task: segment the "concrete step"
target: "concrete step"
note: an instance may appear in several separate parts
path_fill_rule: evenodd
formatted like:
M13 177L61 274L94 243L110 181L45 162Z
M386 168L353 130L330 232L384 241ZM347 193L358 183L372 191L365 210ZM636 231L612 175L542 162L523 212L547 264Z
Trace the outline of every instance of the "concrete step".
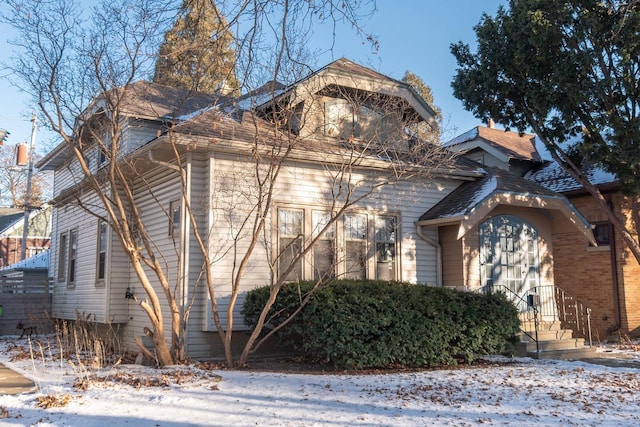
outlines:
M595 357L596 352L594 347L584 347L580 348L556 350L551 350L536 352L528 352L522 356L538 359L572 360L588 359Z
M539 321L537 327L538 331L547 331L558 330L562 329L561 322L557 321ZM536 325L535 321L531 320L525 320L521 322L521 329L525 331L536 331Z
M536 346L536 342L532 341L522 342L518 343L518 347L523 348L525 352L534 352L538 349L542 351L560 350L571 349L584 348L584 338L572 338L570 339L554 340L542 341L538 341Z
M537 339L540 341L547 341L569 339L573 339L573 331L569 329L555 329L551 330L538 330L537 335ZM533 330L524 330L524 332L519 333L520 340L524 342L533 341L536 337L536 332Z

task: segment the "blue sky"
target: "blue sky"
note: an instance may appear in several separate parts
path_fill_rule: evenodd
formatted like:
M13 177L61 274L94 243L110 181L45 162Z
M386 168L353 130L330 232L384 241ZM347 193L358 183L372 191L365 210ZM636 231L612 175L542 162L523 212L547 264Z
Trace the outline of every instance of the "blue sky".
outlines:
M483 12L493 16L500 5L506 5L508 0L455 0L447 2L440 0L377 0L377 12L371 17L362 22L366 31L376 36L380 43L378 52L373 52L369 45L361 41L350 28L345 26L338 28L333 49L329 50L330 36L319 28L313 42L313 48L324 49L324 53L316 58L318 66L323 66L335 59L345 57L396 79L401 79L406 69L418 75L432 88L436 106L441 108L451 137L464 132L482 123L463 109L461 102L453 96L450 84L456 68L456 62L449 50L450 44L461 40L472 45L476 42L473 28L479 21ZM8 145L29 140L31 130L30 113L33 108L27 97L8 84L5 71L0 69L0 127L11 131ZM0 57L4 61L10 56L13 48L7 42L11 32L5 24L0 24ZM41 139L47 137L39 131L36 144L38 151L45 151L51 145Z

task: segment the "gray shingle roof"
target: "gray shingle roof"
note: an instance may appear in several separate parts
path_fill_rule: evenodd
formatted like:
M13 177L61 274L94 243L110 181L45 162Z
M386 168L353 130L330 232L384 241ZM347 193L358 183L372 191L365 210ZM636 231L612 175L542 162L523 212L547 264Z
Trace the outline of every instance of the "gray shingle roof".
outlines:
M212 104L221 102L227 99L226 97L204 93L195 92L144 81L139 81L129 85L126 89L126 96L122 103L123 112L128 115L156 119L171 118L189 114L206 107Z
M557 193L529 180L525 179L499 168L486 168L488 174L480 179L470 182L465 182L419 218L420 221L444 218L452 218L468 214L492 194L501 193L517 194L535 197L560 197Z
M573 178L556 162L551 162L538 169L532 170L525 175L525 178L534 182L550 190L561 193L579 190L584 187ZM597 186L608 184L612 184L616 182L616 178L614 174L609 173L600 168L593 166L588 166L582 170L591 183Z
M7 208L0 208L0 232L4 232L8 228L12 226L24 218L24 213L21 209Z

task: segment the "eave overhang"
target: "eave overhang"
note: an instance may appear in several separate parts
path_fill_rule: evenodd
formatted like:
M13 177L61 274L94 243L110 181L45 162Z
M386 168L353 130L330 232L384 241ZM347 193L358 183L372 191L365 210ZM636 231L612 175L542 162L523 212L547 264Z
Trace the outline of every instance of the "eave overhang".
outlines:
M592 230L591 225L581 213L564 197L560 195L556 196L536 195L522 193L500 192L494 192L463 214L452 216L418 221L416 225L430 227L459 224L457 239L464 237L472 228L476 226L496 208L501 205L523 207L537 209L543 209L547 211L556 211L562 214L580 233L584 235L591 244L597 245Z

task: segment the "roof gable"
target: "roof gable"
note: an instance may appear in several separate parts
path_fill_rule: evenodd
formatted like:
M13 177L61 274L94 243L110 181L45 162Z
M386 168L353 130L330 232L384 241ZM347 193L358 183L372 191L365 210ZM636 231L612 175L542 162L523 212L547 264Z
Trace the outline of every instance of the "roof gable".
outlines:
M419 218L419 225L434 225L460 223L458 238L464 236L470 229L476 225L498 205L519 206L559 211L595 245L595 241L589 223L575 207L563 196L536 183L513 174L499 168L488 168L487 176L472 182L465 182Z
M14 229L16 225L21 225L24 218L24 211L20 209L8 208L0 208L0 235L5 235L9 231Z
M415 90L409 84L396 80L344 58L340 58L317 71L291 85L277 91L274 98L256 104L259 109L268 108L275 104L290 108L324 90L328 90L332 87L338 87L354 91L359 91L379 94L398 98L406 102L406 111L402 112L407 115L409 112L436 127L436 114L431 106L419 96Z
M537 150L535 143L535 135L531 134L521 134L505 130L496 129L491 127L478 126L444 144L454 151L461 152L465 152L475 148L479 148L486 151L505 162L511 159L525 160L535 162L542 162L542 158Z

